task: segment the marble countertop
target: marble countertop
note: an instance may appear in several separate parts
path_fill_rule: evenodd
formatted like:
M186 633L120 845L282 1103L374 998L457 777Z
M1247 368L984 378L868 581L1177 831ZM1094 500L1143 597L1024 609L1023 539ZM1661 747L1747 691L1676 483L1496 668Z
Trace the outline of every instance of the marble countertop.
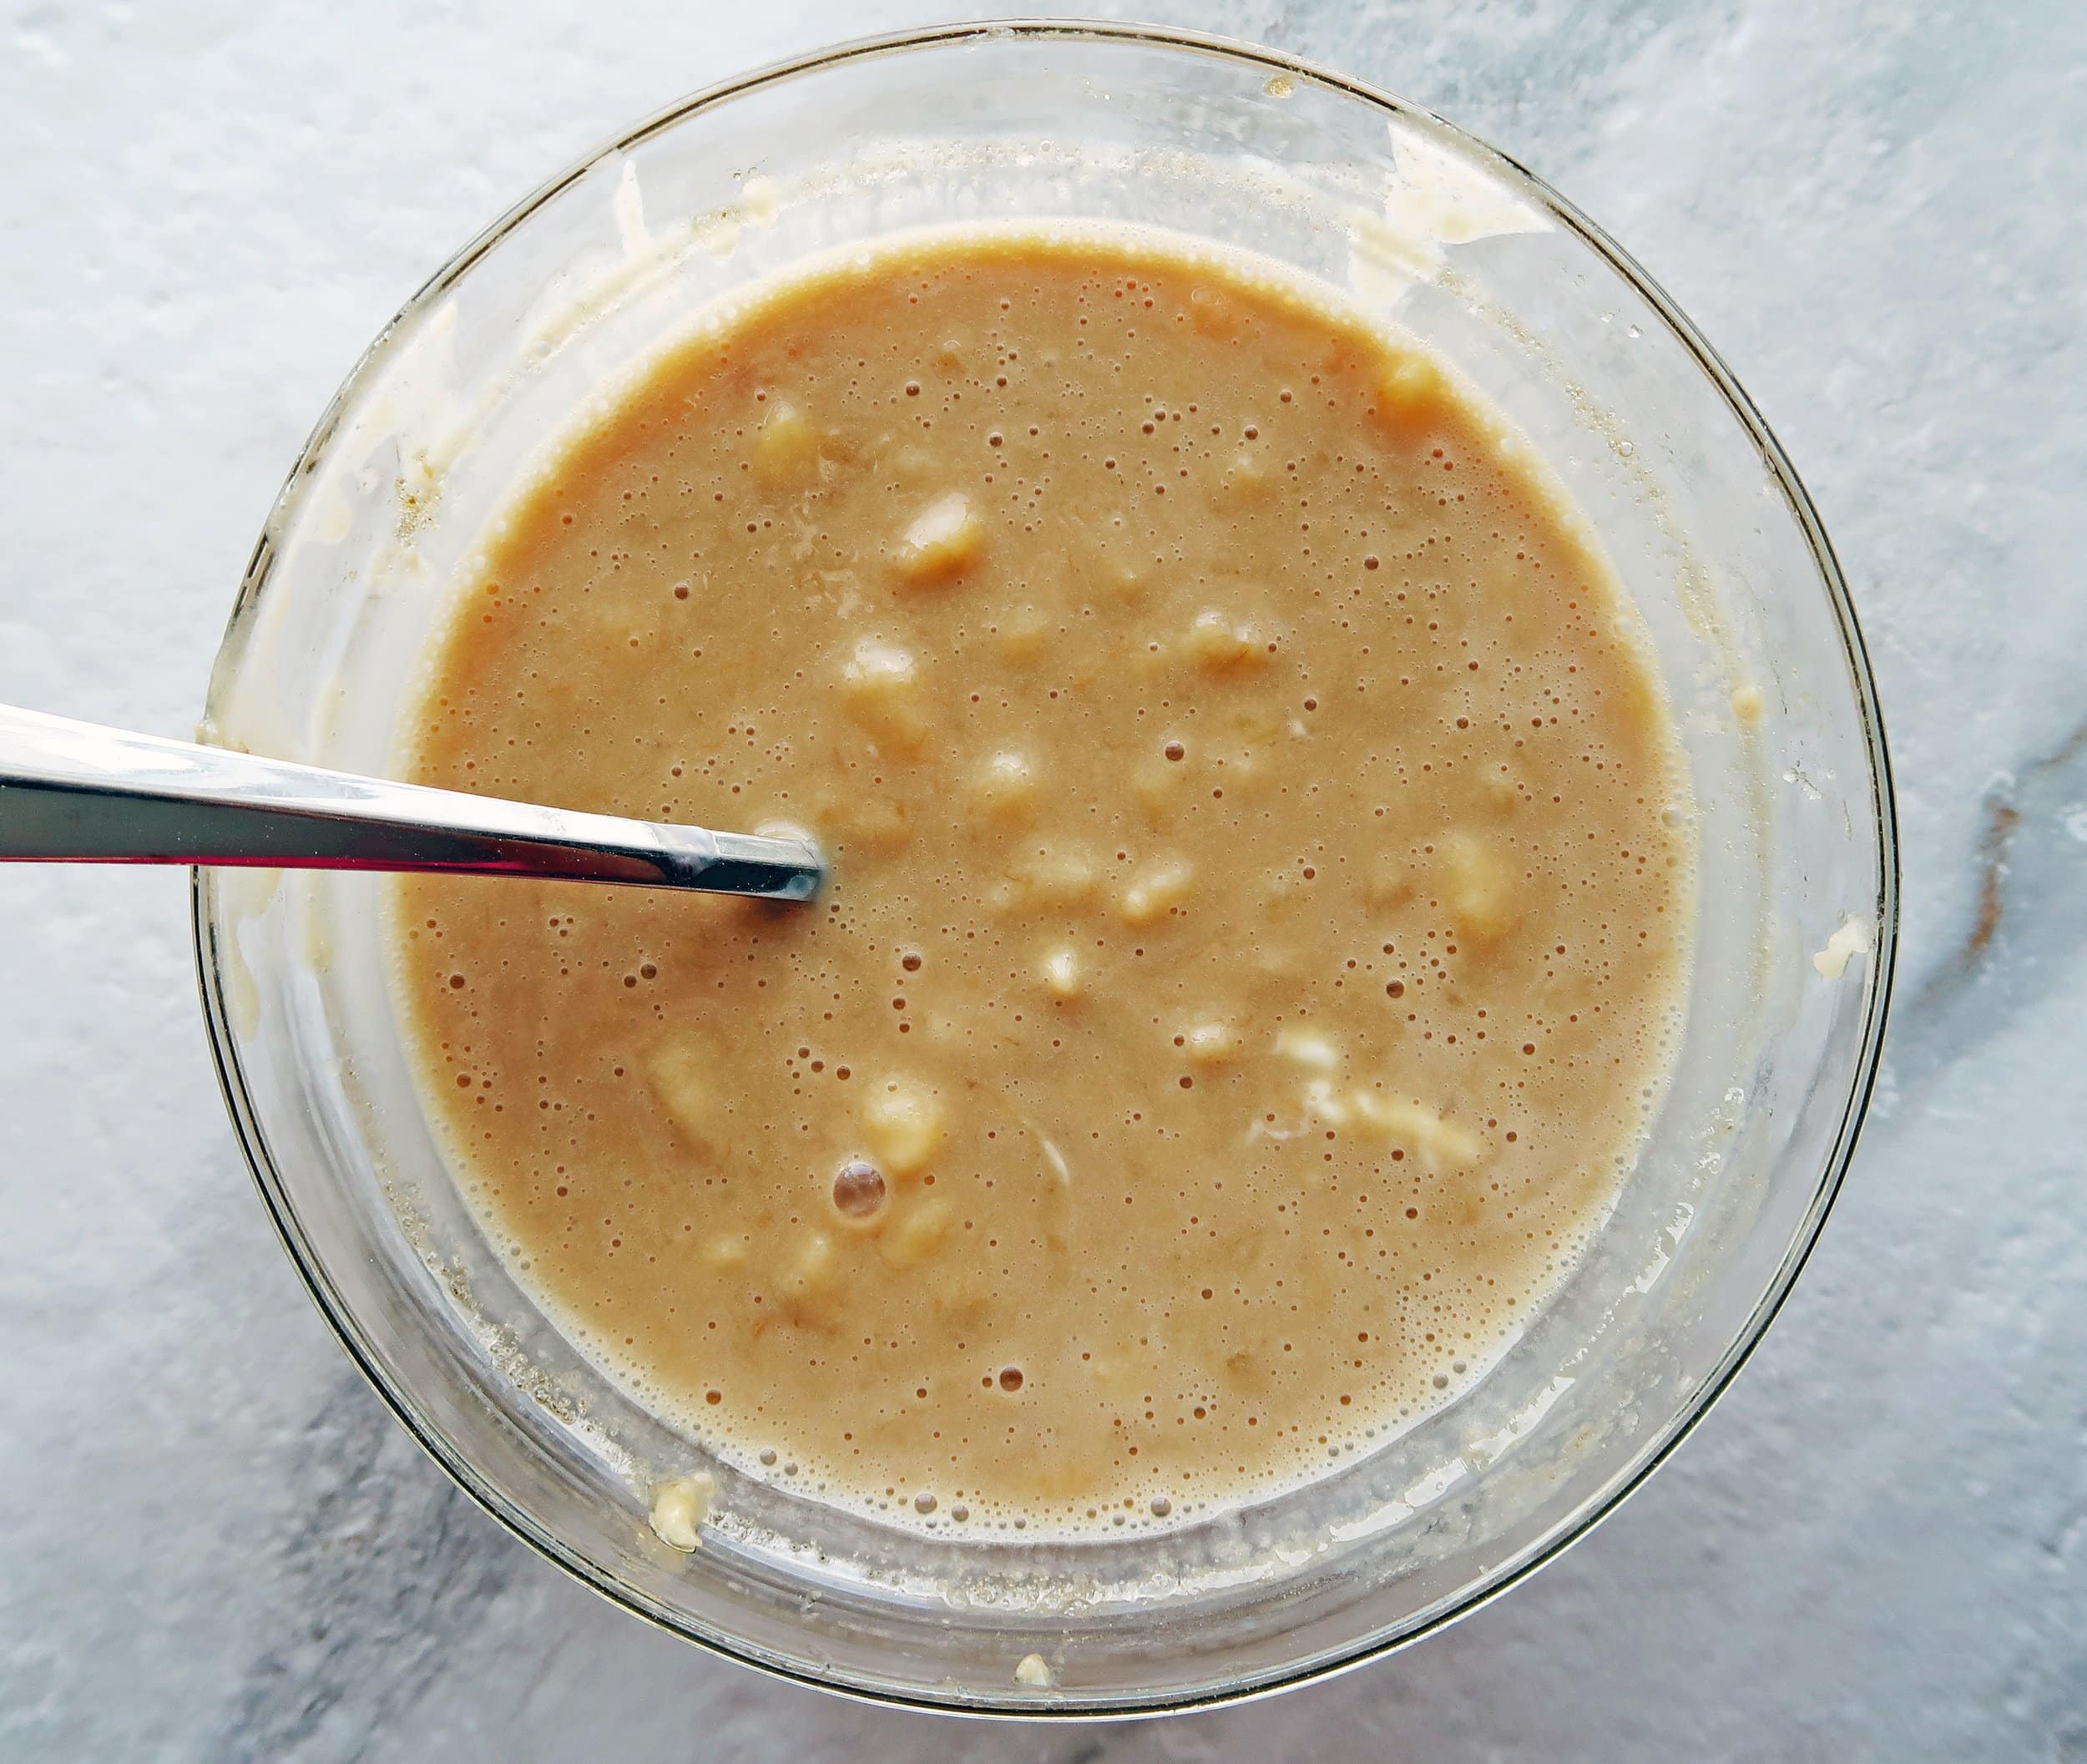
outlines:
M179 873L14 870L0 886L0 1757L236 1760L656 1758L1319 1759L2087 1759L2087 8L2055 3L1942 11L1850 0L1148 1L1150 14L1274 43L1418 98L1533 165L1620 235L1696 319L1757 398L1809 483L1846 564L1877 665L1899 777L1907 895L1901 983L1881 1099L1824 1242L1761 1353L1707 1423L1623 1513L1529 1584L1445 1635L1335 1682L1240 1711L1111 1728L988 1728L872 1711L771 1682L653 1633L560 1577L457 1494L363 1386L300 1289L254 1196L223 1115L198 1018ZM0 700L174 733L191 725L235 583L285 468L343 372L407 291L495 211L619 124L715 78L831 38L928 20L916 0L492 6L8 3L0 43Z

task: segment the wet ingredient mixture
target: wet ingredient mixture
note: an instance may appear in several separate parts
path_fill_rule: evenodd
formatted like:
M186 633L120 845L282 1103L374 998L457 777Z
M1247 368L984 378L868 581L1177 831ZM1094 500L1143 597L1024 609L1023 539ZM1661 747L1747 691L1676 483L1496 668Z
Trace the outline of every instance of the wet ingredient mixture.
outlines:
M1527 451L1434 362L1305 286L1156 235L974 234L905 243L776 283L665 352L523 486L461 585L408 756L417 781L647 818L810 829L834 865L821 900L794 909L629 889L417 877L398 892L395 976L452 1167L517 1270L576 1342L644 1401L735 1462L907 1523L1063 1533L1173 1521L1309 1478L1440 1404L1498 1354L1607 1211L1659 1087L1686 971L1691 865L1669 713L1620 589Z

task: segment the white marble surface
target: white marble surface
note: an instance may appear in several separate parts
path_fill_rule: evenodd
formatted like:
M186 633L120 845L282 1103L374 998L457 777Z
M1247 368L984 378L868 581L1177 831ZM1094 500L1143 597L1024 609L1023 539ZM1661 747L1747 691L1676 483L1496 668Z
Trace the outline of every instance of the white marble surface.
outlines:
M241 1169L204 1050L176 873L0 872L0 1758L250 1760L827 1757L2087 1760L2087 8L2056 1L1951 10L1843 1L1150 1L1153 13L1284 45L1418 97L1539 169L1621 235L1726 351L1806 473L1847 565L1882 679L1906 834L1907 936L1886 1092L1821 1251L1753 1367L1680 1456L1606 1528L1528 1585L1448 1634L1339 1681L1243 1711L1114 1729L990 1729L872 1712L769 1682L654 1635L560 1578L457 1495L362 1387L296 1285ZM494 211L621 122L718 76L831 38L925 20L917 0L649 1L597 19L589 6L6 3L0 32L0 699L178 733L192 721L233 586L281 473L342 372L407 291Z

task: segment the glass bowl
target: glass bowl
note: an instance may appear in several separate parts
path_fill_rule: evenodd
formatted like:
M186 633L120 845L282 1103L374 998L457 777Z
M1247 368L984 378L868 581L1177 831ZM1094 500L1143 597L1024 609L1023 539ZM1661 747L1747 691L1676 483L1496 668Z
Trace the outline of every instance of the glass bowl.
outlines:
M464 249L406 305L346 380L294 468L249 566L212 681L205 731L220 742L361 771L390 767L416 668L455 571L528 455L705 303L805 255L927 224L1062 217L1152 224L1262 253L1328 281L1428 339L1528 434L1567 482L1643 613L1670 685L1688 760L1700 842L1697 960L1670 1094L1620 1203L1568 1282L1488 1377L1408 1431L1302 1489L1175 1528L1073 1544L1023 1544L901 1529L820 1505L782 1474L719 1465L715 1521L693 1556L667 1549L646 1523L650 1482L687 1468L693 1450L572 1349L517 1284L450 1182L422 1115L383 977L381 881L334 875L198 872L193 913L205 1012L233 1120L290 1254L348 1350L420 1442L495 1517L591 1587L684 1636L786 1676L888 1701L971 1712L1144 1713L1246 1696L1346 1667L1450 1621L1542 1564L1611 1510L1702 1415L1758 1340L1802 1265L1846 1167L1877 1066L1897 915L1892 801L1875 692L1843 582L1806 493L1759 416L1708 346L1630 259L1540 181L1419 108L1267 51L1157 29L1034 23L957 27L842 48L715 88L650 120L548 184Z

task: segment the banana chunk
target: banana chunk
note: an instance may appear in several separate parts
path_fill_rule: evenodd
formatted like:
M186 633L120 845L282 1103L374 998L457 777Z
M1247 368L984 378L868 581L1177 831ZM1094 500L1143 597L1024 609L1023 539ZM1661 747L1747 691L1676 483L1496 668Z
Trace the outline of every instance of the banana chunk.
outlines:
M1443 870L1445 900L1460 933L1478 943L1492 943L1505 935L1518 922L1520 909L1508 864L1491 842L1468 831L1455 831L1443 837L1438 847Z
M901 1216L879 1242L880 1253L889 1265L901 1268L917 1266L938 1252L954 1223L954 1212L948 1200L932 1195L916 1203Z
M902 579L915 588L946 584L970 569L982 555L985 543L984 528L964 493L950 491L931 503L908 525L897 546L895 563Z
M909 1079L896 1079L871 1098L863 1112L862 1126L874 1160L888 1175L902 1179L918 1175L927 1167L943 1140L947 1128L946 1113L937 1098L925 1087Z
M1443 417L1446 389L1440 370L1427 357L1416 353L1399 353L1378 378L1377 407L1381 419L1396 432L1411 432Z
M841 697L847 711L861 727L901 752L917 752L923 744L928 730L924 690L917 663L911 651L867 636L859 640L841 673Z
M1119 902L1119 914L1128 925L1140 927L1152 923L1177 909L1189 897L1194 877L1193 867L1184 859L1169 858L1158 861L1141 869L1124 890Z
M1431 1169L1468 1167L1478 1160L1483 1146L1477 1135L1468 1129L1444 1119L1441 1115L1415 1099L1387 1095L1380 1092L1359 1090L1350 1099L1352 1118L1375 1137L1403 1145Z
M1017 1683L1029 1688L1048 1688L1055 1682L1055 1676L1048 1662L1038 1654L1032 1653L1024 1656L1017 1665L1013 1676Z
M717 1489L715 1478L706 1473L699 1472L659 1483L652 1491L649 1524L656 1536L670 1548L690 1554L699 1547L699 1527L708 1514Z
M1287 1026L1277 1033L1275 1046L1276 1053L1311 1072L1330 1074L1339 1068L1341 1055L1338 1044L1331 1036L1318 1031Z
M730 1144L730 1123L708 1074L712 1060L707 1046L693 1039L675 1039L659 1045L648 1057L645 1069L649 1088L677 1130L699 1150L713 1156Z
M1083 984L1078 956L1071 948L1061 948L1049 953L1041 963L1042 978L1046 989L1059 999L1069 999L1079 996Z
M1242 670L1261 665L1268 659L1269 644L1252 623L1235 618L1215 609L1207 609L1196 614L1183 639L1184 652L1205 671L1220 674Z
M781 488L813 474L818 462L818 435L804 414L786 400L776 398L770 402L768 414L755 434L752 458L754 478L766 488Z
M1098 867L1089 853L1079 847L1054 846L1043 848L1011 867L1004 905L1041 911L1081 907L1092 899L1099 882Z
M1028 755L1016 749L995 751L977 769L970 781L972 793L983 811L997 820L1011 823L1026 820L1034 810L1042 787L1038 765Z

